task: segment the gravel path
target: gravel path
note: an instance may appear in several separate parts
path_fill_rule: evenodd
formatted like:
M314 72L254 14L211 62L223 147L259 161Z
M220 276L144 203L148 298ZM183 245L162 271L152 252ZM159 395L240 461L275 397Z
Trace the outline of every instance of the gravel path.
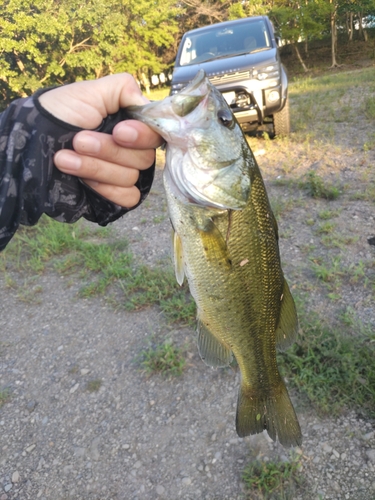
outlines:
M10 273L17 286L10 287L6 276L0 276L0 386L9 388L12 396L0 409L0 500L134 500L138 499L237 500L248 498L241 478L244 467L256 458L264 462L272 460L290 460L291 453L264 435L239 439L235 433L234 420L239 376L233 369L211 370L199 359L192 329L167 326L158 309L149 309L138 312L113 311L103 299L84 299L77 296L80 282L49 272L30 281L22 274ZM299 457L304 484L288 500L375 500L375 422L363 420L352 412L335 419L319 417L292 395L303 433L303 446L291 452ZM169 227L161 181L161 173L158 169L155 184L148 200L141 207L113 225L117 238L127 237L138 260L153 266L165 261L169 253ZM299 175L310 168L316 157L320 157L317 170L348 184L364 176L375 155L335 150L319 152L319 145L306 156L297 144L292 153L265 142L259 153L259 161L268 183L284 175L285 164L295 161ZM280 226L282 256L286 273L292 285L312 280L303 248L315 243L317 254L331 251L317 245L316 230L306 220L314 217L326 202L299 198L296 193L296 203L282 218ZM344 263L375 260L375 247L368 246L367 237L375 235L374 205L348 197L344 198L336 222L345 234L359 235L354 244L348 245ZM160 342L168 338L184 350L188 366L181 377L166 379L156 375L148 378L135 361L151 339ZM359 289L357 284L344 284L340 306L353 305L361 320L375 326L375 309L367 288ZM330 316L337 305L326 300L315 289L311 294L311 304ZM269 192L283 201L288 194L270 185ZM26 300L18 291L27 287L34 300Z

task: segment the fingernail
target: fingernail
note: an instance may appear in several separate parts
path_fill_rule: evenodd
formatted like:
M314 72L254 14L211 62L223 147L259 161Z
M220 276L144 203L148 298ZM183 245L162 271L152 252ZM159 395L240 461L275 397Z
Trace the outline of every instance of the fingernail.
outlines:
M125 143L130 143L135 142L138 138L138 131L125 123L121 123L116 126L116 128L114 132L115 138Z
M74 148L80 152L85 153L97 153L100 151L100 147L101 145L98 139L90 135L83 134L79 134L75 137L74 144Z
M55 162L59 169L68 172L75 172L79 170L82 164L81 158L73 153L68 151L59 151L55 156Z

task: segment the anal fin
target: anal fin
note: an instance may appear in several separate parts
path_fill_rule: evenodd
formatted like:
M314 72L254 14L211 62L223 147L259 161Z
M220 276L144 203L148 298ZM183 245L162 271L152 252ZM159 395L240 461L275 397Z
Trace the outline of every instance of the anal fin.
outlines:
M284 285L281 300L281 306L279 322L275 333L276 341L276 345L279 350L285 350L293 343L297 335L298 329L298 319L295 304L286 280L284 280Z
M232 362L233 357L231 349L217 339L199 319L198 321L197 329L198 335L197 341L199 353L202 359L207 365L215 368L228 366Z

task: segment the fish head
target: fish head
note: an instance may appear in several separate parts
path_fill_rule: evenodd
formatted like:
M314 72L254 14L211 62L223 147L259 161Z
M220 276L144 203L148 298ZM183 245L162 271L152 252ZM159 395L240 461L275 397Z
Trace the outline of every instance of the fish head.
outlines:
M251 168L254 163L253 156L241 129L223 96L210 82L201 69L190 84L177 94L143 106L134 106L127 108L130 116L147 124L164 138L167 144L166 165L166 177L175 196L182 202L212 208L237 210L246 207L251 185Z

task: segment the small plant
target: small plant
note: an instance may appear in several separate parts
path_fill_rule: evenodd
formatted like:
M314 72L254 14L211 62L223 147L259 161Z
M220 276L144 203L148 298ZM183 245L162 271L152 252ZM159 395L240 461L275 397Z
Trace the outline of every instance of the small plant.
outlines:
M316 198L321 198L329 200L333 200L337 199L340 193L339 189L334 186L326 185L321 177L314 172L309 172L307 175L305 180L301 182L301 187L306 190L311 197Z
M4 405L10 398L10 390L7 388L0 388L0 407Z
M312 268L317 278L326 283L331 283L336 281L343 275L342 270L341 262L339 256L332 259L331 265L323 262L317 259L312 263Z
M88 381L86 385L86 389L87 391L92 393L94 392L98 392L101 387L103 382L102 381L101 379L93 379L95 380Z
M316 230L317 234L328 234L332 233L332 232L336 226L333 222L329 221L325 221L324 223L320 224Z
M262 500L273 499L287 500L292 499L297 487L302 483L302 477L299 470L299 463L296 459L288 462L274 461L264 462L256 461L249 464L243 471L242 478L244 482L250 498Z
M320 219L324 220L328 220L332 218L337 217L339 214L339 212L337 211L326 209L327 210L322 210L318 215Z
M151 375L157 373L166 376L170 375L175 376L181 375L185 366L185 360L180 349L173 346L171 342L165 342L163 344L153 347L141 352L140 356L141 364L145 371L147 373Z

